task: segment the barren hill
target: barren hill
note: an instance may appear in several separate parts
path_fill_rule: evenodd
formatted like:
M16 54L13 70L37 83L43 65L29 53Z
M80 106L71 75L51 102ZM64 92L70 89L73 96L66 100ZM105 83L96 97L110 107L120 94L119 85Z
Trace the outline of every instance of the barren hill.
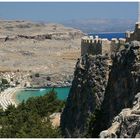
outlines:
M83 34L80 30L75 29L63 26L64 25L56 24L49 24L35 23L27 21L0 21L0 58L1 56L0 63L0 70L3 71L16 70L18 69L22 71L29 71L45 73L50 74L72 74L74 69L75 64L77 59L80 55L80 39Z

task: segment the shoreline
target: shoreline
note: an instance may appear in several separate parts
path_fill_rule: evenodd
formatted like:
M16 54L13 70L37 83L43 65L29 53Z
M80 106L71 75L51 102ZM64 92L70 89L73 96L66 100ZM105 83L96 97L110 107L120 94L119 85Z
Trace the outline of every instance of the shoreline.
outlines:
M45 86L33 87L26 87L22 88L23 90L26 89L36 89L43 88L41 89L48 88L67 88L72 86L73 85L70 85L66 86Z
M20 90L21 87L17 86L19 87L10 87L6 89L0 93L0 103L1 107L5 110L8 106L8 105L12 105L10 104L15 105L15 108L18 104L18 102L16 100L16 94L18 90Z
M25 87L18 86L16 87L10 87L6 89L0 93L0 103L1 107L5 110L8 106L8 105L13 104L11 105L15 105L15 107L20 103L16 100L16 96L18 92L18 91L23 90L27 90L25 89L30 90L36 90L40 88L40 89L43 88L41 89L49 88L53 88L51 89L55 88L53 89L58 88L67 88L72 86L68 86L56 87L57 86L53 87L27 87L29 88Z
M17 92L21 90L21 87L18 88L17 87L13 93L12 92L11 100L13 100L13 101L17 106L19 104L17 100L16 99Z

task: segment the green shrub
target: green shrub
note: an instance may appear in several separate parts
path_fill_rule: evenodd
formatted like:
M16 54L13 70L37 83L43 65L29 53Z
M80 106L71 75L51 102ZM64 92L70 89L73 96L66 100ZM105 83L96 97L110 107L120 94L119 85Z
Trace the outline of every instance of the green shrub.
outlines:
M96 108L94 112L87 120L87 130L85 136L86 137L90 138L94 136L97 137L98 137L98 133L100 132L100 126L97 130L97 127L95 130L95 127L93 126L97 124L100 119L101 121L102 113L101 109Z
M40 76L38 72L37 74L36 72L35 77L39 77Z
M61 109L64 108L65 102L58 99L57 100L56 92L53 90L50 91L50 92L43 96L38 97L34 97L30 98L25 102L24 101L20 104L19 104L17 108L11 105L3 112L3 110L0 110L0 120L0 124L2 127L0 130L0 138L57 138L62 137L61 132L59 126L58 128L54 128L51 123L49 116L51 114L55 112L57 112Z
M16 81L16 85L19 85L21 83L18 81Z
M51 79L51 77L47 76L47 78L46 78L49 82Z
M8 84L8 83L7 79L2 79L2 84L4 85Z
M13 78L10 78L11 81L13 81Z

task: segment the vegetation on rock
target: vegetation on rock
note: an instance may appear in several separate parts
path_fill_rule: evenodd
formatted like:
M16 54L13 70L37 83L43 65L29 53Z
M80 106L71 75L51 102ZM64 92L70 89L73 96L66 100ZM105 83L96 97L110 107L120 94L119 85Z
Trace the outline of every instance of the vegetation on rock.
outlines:
M125 44L125 49L119 51L119 52L112 54L112 64L106 56L102 55L98 55L94 56L88 55L83 56L77 61L76 68L74 78L68 99L65 107L63 112L61 116L61 126L62 132L65 137L103 137L101 138L110 137L125 137L129 138L136 137L140 137L140 133L139 128L140 128L139 121L140 117L139 99L134 103L135 95L139 96L140 89L140 42L136 41L133 41ZM136 107L133 106L137 103Z
M38 72L37 74L36 72L35 77L39 77L40 76Z
M9 84L8 83L7 79L2 79L1 82L2 80L2 84L7 85L5 84Z

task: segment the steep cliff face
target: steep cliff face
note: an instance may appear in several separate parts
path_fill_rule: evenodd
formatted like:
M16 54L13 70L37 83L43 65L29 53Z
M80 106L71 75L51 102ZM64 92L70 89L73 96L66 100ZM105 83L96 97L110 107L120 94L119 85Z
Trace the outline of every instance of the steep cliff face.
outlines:
M100 109L100 107L104 98L105 89L107 85L108 78L109 66L107 62L108 58L107 56L103 56L97 55L99 56L85 56L78 60L78 61L76 65L76 69L74 74L74 78L70 92L65 109L64 110L61 117L61 126L63 133L66 137L83 137L87 129L86 127L87 125L87 119L88 119L90 115L94 113L96 109Z
M110 124L114 116L115 116L124 108L128 107L132 107L134 98L136 94L140 91L140 72L139 74L140 66L140 52L139 48L140 46L139 42L135 41L134 41L129 44L126 45L126 49L123 50L115 55L113 59L113 63L109 77L108 83L105 94L105 97L101 109L102 107L102 118L100 118L99 123L97 123L95 128L93 129L97 130L97 128L101 128L100 129L99 131L105 129L110 126Z
M129 108L133 110L134 106L135 98L136 94L140 91L140 43L136 41L131 42L125 45L125 49L115 54L112 59L113 63L109 72L108 58L103 56L84 56L78 61L76 66L75 75L67 102L66 106L62 114L61 119L61 126L63 134L67 137L83 137L89 128L87 126L87 122L91 115L95 115L96 120L90 123L90 129L91 137L99 137L99 133L101 137L125 137L125 135L128 131L128 137L136 137L140 136L138 130L139 126L133 127L136 122L139 121L139 117L131 115L134 113L128 111L126 114L126 119L128 113L130 116L130 120L128 119L121 121L124 123L117 124L119 123L112 124L113 118L119 114L125 108ZM104 130L109 128L110 126L109 132L113 130L115 134L106 133L107 129L104 134ZM100 114L96 115L96 109L100 110ZM128 130L127 126L130 126L130 129ZM99 132L103 131L103 133Z

